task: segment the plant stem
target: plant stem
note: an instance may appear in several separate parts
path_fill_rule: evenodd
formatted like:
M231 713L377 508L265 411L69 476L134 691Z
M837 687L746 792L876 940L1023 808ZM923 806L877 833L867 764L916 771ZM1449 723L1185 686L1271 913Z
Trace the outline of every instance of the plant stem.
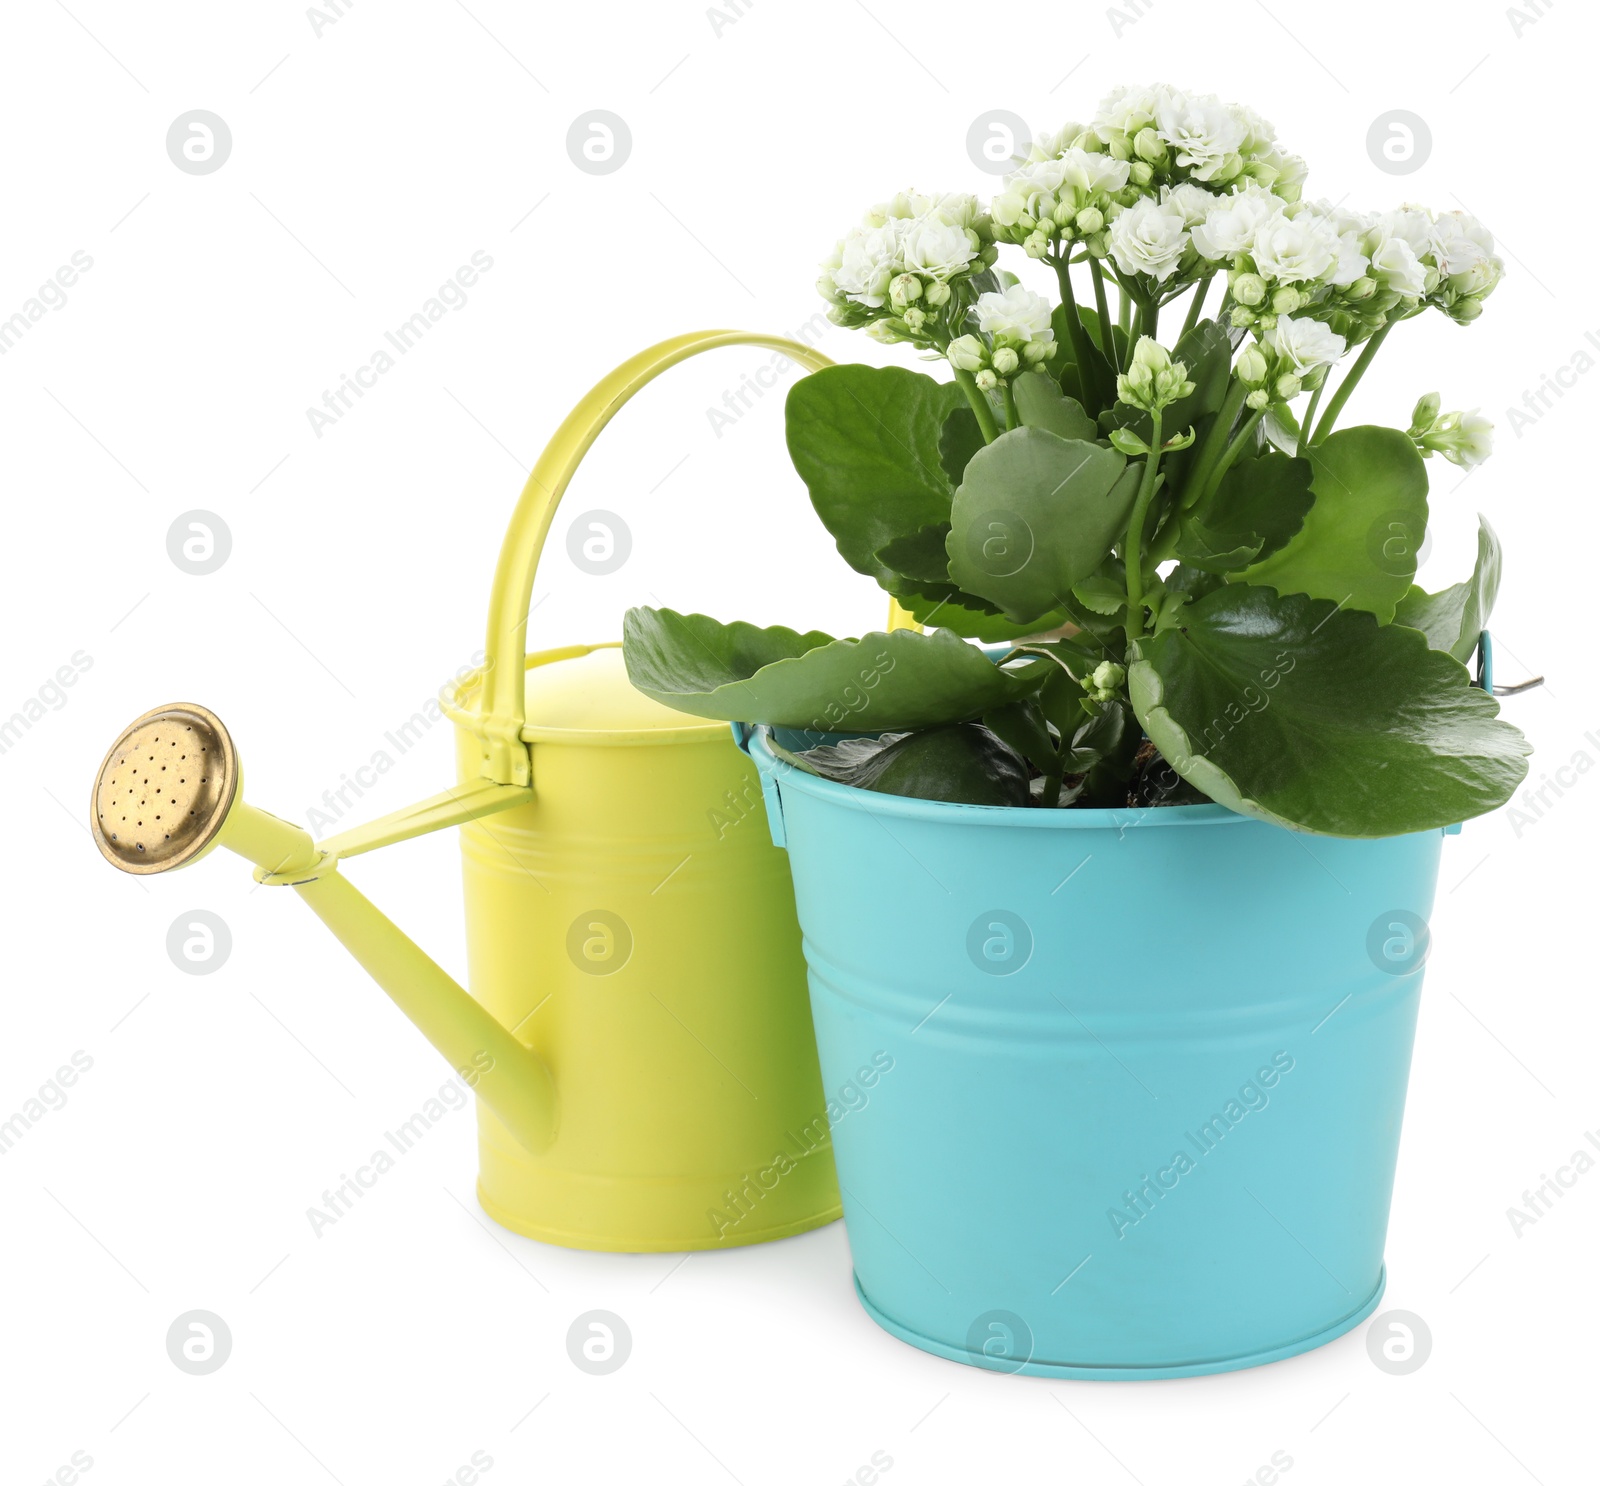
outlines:
M1162 411L1158 408L1151 412L1152 431L1143 476L1130 519L1124 546L1124 559L1127 593L1127 619L1124 627L1130 646L1144 633L1143 602L1143 537L1148 511L1156 489L1158 468L1161 457Z
M1198 323L1200 311L1208 292L1214 274L1208 274L1197 283L1180 335L1180 339L1190 331Z
M1160 306L1153 298L1140 303L1134 336L1135 343L1144 336L1155 337L1156 333Z
M1118 324L1126 336L1130 330L1132 301L1125 287L1119 283L1119 305Z
M1296 445L1296 456L1301 457L1305 455L1310 440L1313 423L1320 401L1328 385L1329 378L1325 375L1321 384L1311 393L1301 426Z
M1314 444L1323 442L1330 434L1346 402L1375 356L1380 346L1394 324L1399 322L1389 321L1370 338L1354 365L1345 376L1323 415L1310 442Z
M1080 388L1086 401L1093 404L1086 409L1092 417L1108 400L1097 376L1091 354L1092 343L1078 313L1067 260L1064 255L1051 260L1056 274L1079 375Z
M1197 502L1215 465L1227 450L1232 426L1248 392L1242 381L1235 377L1231 381L1222 406L1189 473L1182 505L1185 510L1192 508Z
M1012 387L1009 383L1003 383L1001 389L1007 431L1014 429L1019 425L1019 419Z
M993 443L999 433L992 408L983 392L977 387L972 373L955 367L954 374L956 382L960 385L975 416L986 443Z
M1257 425L1266 412L1263 408L1252 411L1241 425L1238 433L1229 444L1225 452L1207 477L1206 484L1200 495L1202 501L1219 486L1223 478L1251 438Z
M1114 372L1120 373L1122 369L1117 341L1108 312L1108 305L1103 272L1099 261L1091 255L1089 261L1104 350Z

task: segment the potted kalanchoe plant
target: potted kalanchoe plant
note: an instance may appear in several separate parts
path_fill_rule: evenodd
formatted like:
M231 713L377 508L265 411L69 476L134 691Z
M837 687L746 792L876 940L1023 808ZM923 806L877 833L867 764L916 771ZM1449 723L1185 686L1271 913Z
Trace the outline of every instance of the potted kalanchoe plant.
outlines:
M878 582L919 625L849 640L645 608L629 613L624 648L634 685L682 711L730 720L761 769L774 835L790 847L826 1081L883 1047L898 1059L877 1107L835 1137L859 1287L878 1320L916 1344L988 1367L1111 1376L1217 1370L1301 1350L1351 1327L1378 1303L1382 1245L1441 832L1506 802L1526 772L1526 743L1468 671L1499 583L1500 546L1484 522L1471 577L1436 594L1413 583L1428 519L1428 458L1473 467L1489 453L1488 423L1424 395L1406 428L1338 425L1354 387L1403 322L1434 311L1470 325L1503 276L1490 236L1470 215L1407 206L1367 216L1301 197L1305 167L1252 111L1163 86L1114 91L1093 120L1035 142L993 199L907 192L873 209L827 259L820 285L835 321L946 363L948 380L896 367L834 366L799 381L786 404L789 453L843 559ZM1228 1130L1271 1101L1232 1190L1215 1140L1179 1138L1213 1115ZM1086 1275L1067 1306L1052 1287L1085 1253ZM1030 285L999 266L1013 252Z

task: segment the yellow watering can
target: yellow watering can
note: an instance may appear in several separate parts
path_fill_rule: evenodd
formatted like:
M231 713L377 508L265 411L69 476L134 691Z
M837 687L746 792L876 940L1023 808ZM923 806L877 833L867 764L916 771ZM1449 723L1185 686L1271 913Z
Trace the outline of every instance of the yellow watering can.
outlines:
M699 351L740 344L776 349L810 370L830 364L818 351L785 338L715 330L672 338L624 362L578 402L536 464L511 519L492 589L484 665L443 700L457 729L459 784L420 803L323 841L243 800L239 757L221 720L199 705L171 704L141 716L112 745L95 784L91 828L101 852L121 870L148 875L189 864L220 844L256 863L258 882L292 887L478 1094L481 1204L503 1226L548 1242L594 1250L667 1251L714 1248L786 1236L835 1220L840 1210L788 867L764 825L758 776L725 727L667 709L631 688L616 644L525 653L523 639L537 564L558 504L585 452L622 404L659 373ZM352 885L339 869L344 860L430 831L462 826L470 995Z

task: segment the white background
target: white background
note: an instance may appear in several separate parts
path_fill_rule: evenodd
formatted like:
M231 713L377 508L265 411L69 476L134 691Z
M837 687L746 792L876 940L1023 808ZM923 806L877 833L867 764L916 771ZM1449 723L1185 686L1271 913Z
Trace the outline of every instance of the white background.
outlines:
M527 467L568 406L615 361L664 335L716 324L791 331L816 313L815 262L864 207L904 186L989 191L964 144L972 121L998 106L1042 129L1087 115L1112 83L1160 79L1249 101L1313 164L1309 191L1358 206L1467 205L1499 235L1510 273L1475 327L1430 316L1395 335L1353 401L1353 417L1404 425L1420 392L1496 416L1500 452L1471 479L1435 459L1431 588L1465 575L1480 508L1504 538L1508 572L1494 624L1502 680L1543 671L1551 684L1506 706L1536 744L1532 781L1600 745L1592 681L1595 375L1515 434L1505 413L1600 331L1590 285L1597 216L1588 176L1596 23L1583 5L1344 3L940 6L892 0L696 5L528 6L505 0L361 0L318 31L300 5L11 0L0 32L5 201L0 320L81 250L94 265L0 360L7 526L0 716L21 708L79 650L93 663L0 760L7 923L0 1119L82 1049L94 1068L0 1160L0 1480L29 1486L86 1451L91 1482L441 1483L482 1450L493 1480L833 1483L887 1451L897 1481L1243 1482L1283 1450L1290 1481L1592 1482L1597 1173L1518 1237L1506 1212L1597 1129L1592 868L1600 777L1590 771L1523 825L1502 812L1448 841L1390 1236L1388 1308L1424 1316L1434 1349L1419 1371L1391 1377L1369 1361L1362 1328L1316 1353L1247 1373L1175 1383L1090 1384L990 1375L920 1354L878 1331L853 1300L843 1227L717 1256L596 1256L543 1247L497 1229L475 1208L472 1116L455 1113L344 1222L314 1238L305 1211L444 1079L444 1066L303 910L229 857L142 884L107 868L86 834L88 788L104 747L133 715L177 696L215 707L242 746L255 802L299 820L477 649L497 543ZM836 560L783 453L779 391L717 437L705 412L766 357L732 350L682 367L643 395L588 459L559 520L599 507L626 520L634 555L614 576L587 576L552 542L533 642L610 638L634 601L851 633L881 621L881 596ZM464 966L455 842L443 835L365 860L352 875L457 974ZM305 413L479 249L494 259L467 301L320 439ZM362 817L422 798L452 777L451 742L441 724L361 801ZM600 1307L624 1316L635 1339L628 1364L605 1378L578 1372L563 1345L572 1318ZM220 1372L191 1378L166 1358L167 1326L196 1307L226 1318L234 1351ZM234 946L215 975L181 975L164 948L174 918L200 907L224 917ZM223 517L234 549L218 573L191 577L167 557L168 525L195 507ZM612 175L583 174L566 153L568 125L598 107L628 121L632 156ZM214 174L184 174L166 155L168 126L194 108L226 119L233 152ZM1401 178L1368 157L1368 126L1392 108L1427 120L1432 157ZM840 358L894 357L831 327L822 345Z

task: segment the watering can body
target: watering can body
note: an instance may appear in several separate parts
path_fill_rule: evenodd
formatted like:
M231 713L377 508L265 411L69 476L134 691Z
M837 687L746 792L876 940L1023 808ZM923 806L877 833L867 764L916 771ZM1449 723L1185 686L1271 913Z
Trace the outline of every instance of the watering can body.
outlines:
M431 798L321 842L242 799L240 758L220 718L189 702L155 709L126 728L103 760L91 807L91 832L103 855L122 870L141 875L190 864L221 845L255 862L258 882L293 889L444 1056L480 1102L481 1205L506 1227L546 1241L596 1250L652 1251L726 1248L793 1233L837 1219L840 1208L788 864L769 837L756 771L722 725L677 713L632 690L615 644L525 653L535 571L558 504L588 447L631 395L686 357L721 346L761 344L812 370L829 362L802 343L740 332L712 331L681 336L641 352L598 382L565 419L531 473L511 519L492 585L483 666L442 700L456 727L458 782ZM461 828L471 991L458 984L367 899L341 869L361 854L453 826Z
M461 833L470 984L478 1001L540 1056L559 1090L559 1119L549 1148L531 1153L486 1104L480 1104L480 1203L503 1226L548 1242L599 1250L672 1251L751 1243L804 1230L838 1216L839 1204L812 1031L788 866L767 832L758 779L724 726L673 712L630 688L617 647L529 656L525 731L534 778L532 801L463 826ZM463 784L477 777L477 738L461 724L457 748Z

